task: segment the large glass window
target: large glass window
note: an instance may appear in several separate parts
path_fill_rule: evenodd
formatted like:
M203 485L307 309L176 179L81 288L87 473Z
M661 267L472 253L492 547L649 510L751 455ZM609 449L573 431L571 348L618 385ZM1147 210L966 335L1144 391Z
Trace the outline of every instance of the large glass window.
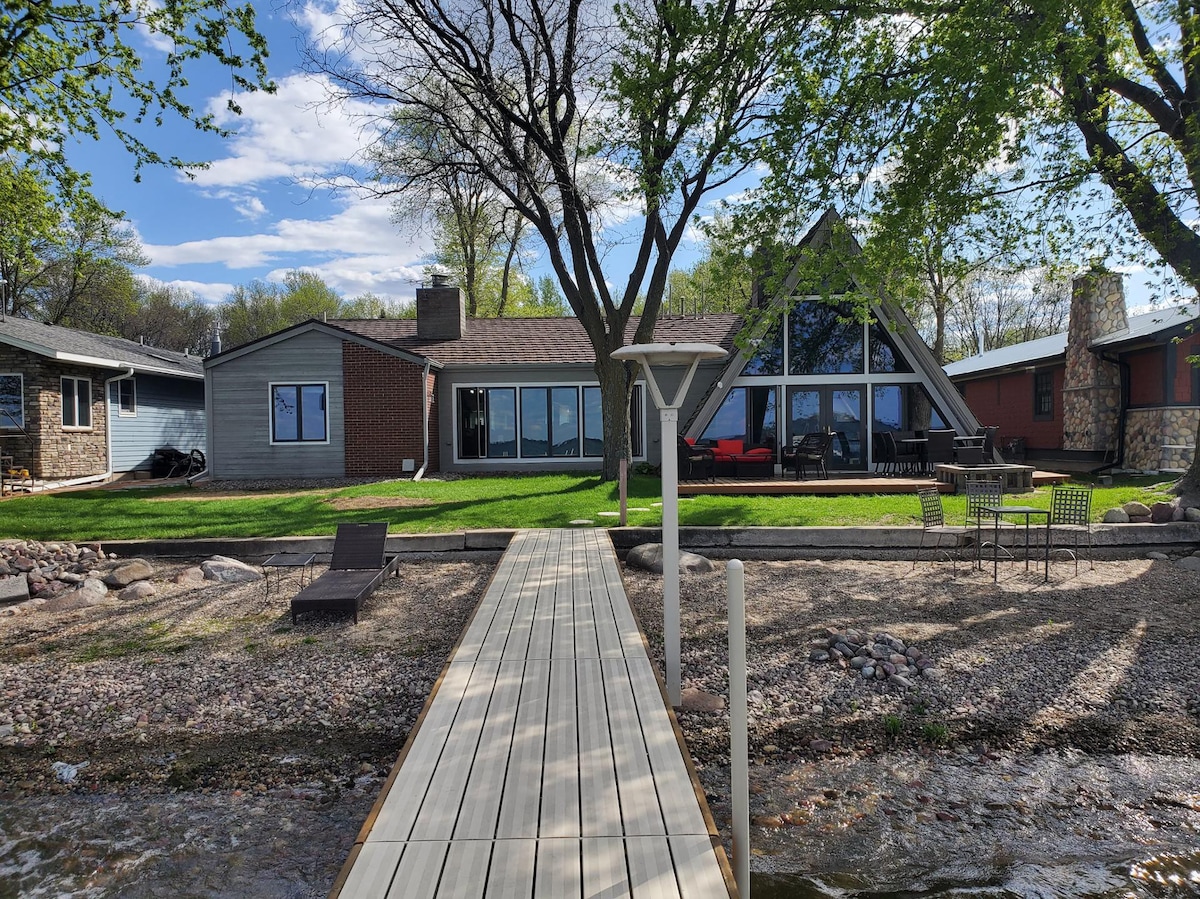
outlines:
M5 373L0 375L0 430L9 429L23 429L25 425L23 402L23 375L16 373Z
M789 315L789 338L788 342L789 374L864 373L864 329L862 324L848 317L849 307L843 305L833 306L813 299L796 303Z
M595 386L533 386L527 387L459 388L458 393L458 437L459 459L493 458L562 459L603 456L603 423L599 388ZM643 455L642 390L638 385L634 390L630 406L631 438L634 457Z
M91 412L91 379L82 378L62 377L61 382L62 408L62 425L67 428L75 428L84 429L92 427Z
M873 391L872 415L873 419L873 432L892 431L912 431L944 428L949 427L921 384L876 386Z
M870 350L870 371L878 373L912 373L912 368L905 357L897 350L894 339L885 326L877 321L872 323L869 330Z
M760 342L753 356L747 360L742 375L783 375L783 352L782 329L781 325L777 323Z
M327 384L271 384L272 407L271 418L272 427L271 434L273 443L321 443L327 441Z
M775 449L777 442L777 416L776 389L772 387L739 387L731 390L718 411L702 435L702 439L709 441L720 439L741 439L747 447L767 446Z

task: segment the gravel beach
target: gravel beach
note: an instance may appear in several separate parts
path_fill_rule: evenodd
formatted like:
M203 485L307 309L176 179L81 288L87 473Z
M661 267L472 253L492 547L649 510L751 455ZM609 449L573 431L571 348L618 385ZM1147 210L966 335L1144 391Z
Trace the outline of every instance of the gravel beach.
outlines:
M999 585L987 573L889 561L747 562L755 871L801 873L815 883L898 889L1056 864L1103 881L1111 858L1122 872L1154 854L1186 859L1200 848L1200 576L1164 562L1138 560L1055 567L1049 585L1018 567L1001 567ZM37 610L0 619L0 896L325 896L449 651L492 574L492 561L410 561L367 602L357 628L345 617L313 616L292 627L284 593L264 597L263 584L181 586L172 580L184 564L155 561L154 596L55 613ZM724 571L682 578L684 687L720 698L727 690ZM891 635L932 663L907 688L864 677L846 662L810 659L828 647L828 629ZM685 709L678 715L715 817L728 837L727 716ZM661 669L661 577L626 570L626 585Z

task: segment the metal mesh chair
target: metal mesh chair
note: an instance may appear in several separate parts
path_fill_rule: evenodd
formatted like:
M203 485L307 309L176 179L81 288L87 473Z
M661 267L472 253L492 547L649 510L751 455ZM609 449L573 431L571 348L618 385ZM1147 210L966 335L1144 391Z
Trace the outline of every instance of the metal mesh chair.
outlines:
M914 570L920 559L928 536L933 536L932 554L935 558L939 553L952 563L955 575L957 571L957 557L960 550L974 535L974 528L946 525L943 506L940 492L935 488L920 488L918 492L922 514L922 529L921 540L913 564ZM941 544L944 537L951 537L956 554L952 556Z
M1050 553L1064 553L1074 560L1076 574L1078 574L1079 554L1085 543L1090 568L1094 568L1091 534L1091 512L1092 486L1077 486L1055 485L1052 489L1050 516L1047 539L1050 543Z
M975 530L976 536L976 559L978 563L983 547L994 547L1005 554L1005 558L1014 558L1011 550L1005 547L1000 539L1001 531L1010 531L1016 527L1013 523L983 511L985 508L1003 505L1003 481L995 478L975 478L967 480L965 484L966 504L966 526ZM983 539L983 529L986 527L992 530L991 541Z

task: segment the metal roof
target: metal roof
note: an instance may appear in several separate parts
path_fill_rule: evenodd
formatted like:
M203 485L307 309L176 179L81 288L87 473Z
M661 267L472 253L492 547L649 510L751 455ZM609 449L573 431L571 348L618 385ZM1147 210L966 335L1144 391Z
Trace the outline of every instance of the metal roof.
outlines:
M1065 357L1067 332L1061 333L993 350L946 365L944 369L951 378L979 375L998 370L1025 367ZM1200 317L1200 304L1190 303L1138 314L1128 318L1126 327L1092 342L1091 348L1112 347L1144 341L1183 327Z
M18 348L59 361L110 369L132 368L136 371L197 380L203 379L203 360L196 356L145 345L121 338L97 334L12 316L4 316L0 321L0 342Z

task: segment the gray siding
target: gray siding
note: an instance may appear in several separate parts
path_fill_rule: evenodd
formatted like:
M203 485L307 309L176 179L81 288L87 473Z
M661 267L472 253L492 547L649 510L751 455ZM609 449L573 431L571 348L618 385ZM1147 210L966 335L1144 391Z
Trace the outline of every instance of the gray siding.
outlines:
M341 340L326 334L310 331L207 368L206 380L209 408L209 466L214 478L239 479L262 477L343 477L345 472ZM328 444L270 444L270 383L310 383L327 382Z
M118 405L118 383L109 384L109 421L111 425L112 468L116 473L150 469L154 450L164 447L172 447L185 452L195 449L203 449L206 442L203 382L141 374L134 376L136 396L136 416L120 416Z

